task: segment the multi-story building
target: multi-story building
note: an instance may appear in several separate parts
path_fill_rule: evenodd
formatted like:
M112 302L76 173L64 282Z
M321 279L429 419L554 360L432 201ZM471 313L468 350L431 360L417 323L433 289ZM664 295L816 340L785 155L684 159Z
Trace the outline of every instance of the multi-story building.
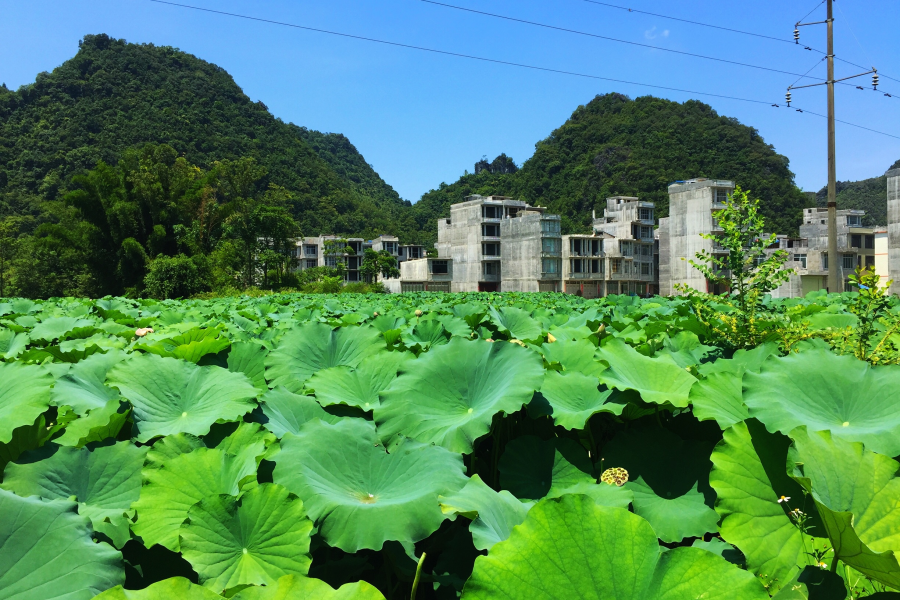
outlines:
M728 291L710 281L687 261L703 250L720 257L728 252L713 239L704 238L701 234L717 234L722 232L715 217L715 213L722 208L735 187L732 181L697 178L672 184L668 187L669 197L669 216L659 220L659 293L664 296L677 294L676 286L681 284L702 292L721 293Z
M355 237L348 238L334 235L323 235L312 237L307 237L297 240L294 256L297 260L297 270L301 271L312 267L336 267L341 263L344 267L344 278L346 282L357 282L363 280L360 271L366 250L386 251L397 259L398 265L405 261L425 257L425 249L423 245L409 244L401 245L397 236L383 235L371 240Z
M417 292L421 291L436 292L450 292L453 278L453 261L449 258L422 258L404 261L400 265L401 275L399 279L385 280L385 284L392 293L401 292Z
M655 220L655 204L635 197L618 196L607 199L607 206L602 217L593 219L593 230L605 237L602 246L606 261L605 267L601 267L605 273L605 288L602 295L619 294L647 296L657 293L658 275L658 254L654 228Z
M888 256L890 277L893 281L891 292L895 294L900 294L900 168L888 170L886 174L887 182L888 226Z
M875 270L880 279L879 287L884 287L891 278L889 258L888 227L878 227L873 230L875 238Z
M485 291L500 291L503 278L503 256L506 244L501 227L505 221L518 218L520 213L529 213L529 223L536 220L538 228L544 220L534 214L542 215L546 210L541 207L532 207L523 201L501 196L489 196L471 195L463 202L452 205L449 218L438 219L438 240L435 246L439 258L453 260L452 292ZM509 285L516 288L532 286L522 281L522 277L513 272L509 280ZM540 286L539 281L543 280L541 272L530 273L536 291ZM509 240L518 229L507 224L505 229ZM555 233L548 232L546 236L560 237L558 226L559 216L553 220L557 225ZM514 260L506 262L509 268L516 269ZM511 245L512 258L518 255Z
M502 253L500 257L500 267L502 286L502 291L535 292L555 292L562 291L561 274L561 221L558 215L546 214L543 209L528 208L517 212L515 217L504 219L500 222L500 235L502 242Z
M564 292L571 294L575 294L588 298L602 297L606 295L605 276L606 269L604 247L604 240L612 238L607 234L595 234L575 234L562 236L562 265Z

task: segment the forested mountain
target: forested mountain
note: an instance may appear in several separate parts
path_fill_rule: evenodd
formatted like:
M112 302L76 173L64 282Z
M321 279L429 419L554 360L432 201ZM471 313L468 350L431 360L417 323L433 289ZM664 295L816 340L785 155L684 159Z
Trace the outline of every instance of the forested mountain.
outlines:
M148 142L168 144L189 162L206 169L218 161L252 157L266 170L265 183L281 186L289 192L291 209L302 231L309 234L324 232L371 234L401 231L403 200L374 172L345 136L324 134L286 123L272 116L264 104L250 100L224 69L173 48L131 44L102 35L85 36L76 55L51 73L39 73L35 82L16 91L0 89L0 188L1 210L40 212L38 201L62 198L72 187L72 176L94 167L101 161L114 166L126 150Z
M718 115L710 106L697 101L679 103L647 96L632 100L622 94L607 94L577 108L568 121L536 145L535 154L515 173L481 171L476 175L468 173L456 182L426 193L414 209L420 227L432 219L447 214L449 204L460 201L467 193L494 193L516 196L535 204L541 204L562 215L564 232L587 231L592 208L601 214L605 198L614 195L636 196L656 202L658 216L668 215L667 186L674 181L695 177L732 179L761 199L762 210L772 231L789 233L797 230L807 199L795 185L787 158L776 153L754 128L740 124L736 119Z
M887 178L883 175L859 181L837 181L836 186L837 194L836 198L838 209L858 209L865 210L867 214L863 222L866 227L887 226ZM822 206L827 206L827 185L816 194L817 205ZM899 160L886 170L900 168L900 160Z

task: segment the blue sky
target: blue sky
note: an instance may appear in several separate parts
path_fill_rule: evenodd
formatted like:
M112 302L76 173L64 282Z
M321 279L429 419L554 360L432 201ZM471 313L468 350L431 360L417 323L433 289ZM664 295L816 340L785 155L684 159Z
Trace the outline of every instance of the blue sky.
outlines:
M147 0L0 0L0 81L13 88L32 82L38 72L51 70L75 54L78 40L87 33L104 33L131 41L174 46L225 68L253 100L262 100L278 118L317 130L344 133L389 184L405 198L415 202L424 192L457 178L480 158L506 152L520 164L532 155L535 144L596 95L616 91L633 97L650 94L679 101L695 98L709 103L720 113L757 128L767 142L788 157L802 189L817 190L826 183L826 120L783 108L536 71L411 50L157 4ZM605 77L780 103L795 77L550 30L469 13L415 0L254 0L172 0L192 5L425 47ZM821 55L789 45L603 6L583 0L445 0L449 4L657 46L801 73L818 63L810 75L826 76ZM610 0L612 4L790 39L794 23L816 5L816 0L698 0L676 3L659 0ZM883 74L900 79L900 44L895 34L900 12L897 0L841 0L835 3L837 56L861 65L875 64ZM853 180L878 175L900 157L900 140L838 124L838 179ZM900 82L882 77L882 88L896 98L838 85L837 118L900 136ZM794 104L825 114L825 87L794 91ZM825 29L820 26L802 28L803 43L825 50ZM857 73L858 68L838 62L838 77ZM824 19L824 3L807 20Z

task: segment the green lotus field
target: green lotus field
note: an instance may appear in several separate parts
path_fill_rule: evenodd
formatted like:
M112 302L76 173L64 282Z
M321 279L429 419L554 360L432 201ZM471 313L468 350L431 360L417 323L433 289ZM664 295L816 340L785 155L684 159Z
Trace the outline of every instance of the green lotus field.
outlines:
M769 302L768 309L795 324L791 340L775 335L738 350L721 343L686 299L642 299L620 296L590 300L561 294L288 295L186 301L53 299L0 301L0 597L4 600L206 600L553 599L653 600L900 598L900 377L900 367L841 353L828 336L858 326L848 294Z

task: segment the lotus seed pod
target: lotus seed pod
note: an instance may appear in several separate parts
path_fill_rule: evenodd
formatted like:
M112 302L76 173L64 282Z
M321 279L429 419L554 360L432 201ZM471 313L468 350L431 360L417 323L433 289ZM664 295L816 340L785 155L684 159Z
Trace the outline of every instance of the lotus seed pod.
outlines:
M605 470L602 474L600 479L602 482L620 487L627 483L629 477L628 472L623 468L617 467Z
M417 317L421 317L423 314L423 312L422 311L417 309L415 312L415 316Z
M379 312L375 311L374 313L373 311L373 317L377 317L379 316Z
M598 329L597 332L599 334L603 334L605 331L605 324L601 324Z

